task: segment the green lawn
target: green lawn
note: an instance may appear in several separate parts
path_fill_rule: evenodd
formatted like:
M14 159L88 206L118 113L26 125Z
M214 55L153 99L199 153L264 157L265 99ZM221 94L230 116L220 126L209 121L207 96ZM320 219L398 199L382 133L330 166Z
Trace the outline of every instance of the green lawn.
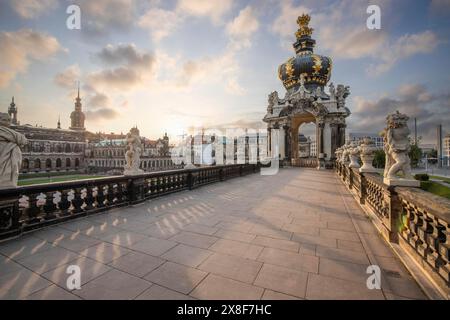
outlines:
M443 181L447 183L450 183L450 178L447 178L439 176L430 176L431 180L432 179Z
M448 199L450 199L450 188L442 185L438 183L431 181L421 181L421 189L427 191L436 195L444 197Z
M68 175L64 176L42 177L35 178L19 179L18 184L20 186L26 186L45 183L59 182L63 182L77 180L85 180L94 178L98 178L101 176L87 175Z

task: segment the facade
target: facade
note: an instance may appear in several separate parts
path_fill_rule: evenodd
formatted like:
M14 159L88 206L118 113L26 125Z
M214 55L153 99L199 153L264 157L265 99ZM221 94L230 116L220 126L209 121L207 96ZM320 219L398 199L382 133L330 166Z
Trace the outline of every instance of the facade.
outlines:
M381 148L384 146L384 142L383 137L376 133L360 132L350 132L346 137L346 142L359 142L363 140L363 139L367 137L371 139L375 144L375 146Z
M29 142L23 149L21 173L57 172L72 171L84 171L85 167L84 156L86 145L85 133L81 130L61 129L59 120L56 128L45 128L26 124L22 126L18 120L18 111L13 97L7 113L11 116L11 128L16 131L25 135ZM78 95L76 106L80 103L79 110L81 112L81 103Z
M448 134L444 137L443 142L443 161L442 161L444 165L450 166L450 134Z
M11 128L25 135L29 142L22 150L22 165L20 173L25 174L49 172L47 173L66 172L106 172L113 171L118 174L122 173L125 163L126 135L110 133L93 133L86 130L85 125L85 116L82 110L82 106L79 89L73 111L70 116L71 124L69 129L61 129L59 118L56 128L45 128L26 124L22 125L18 120L18 110L13 97L7 112L11 119ZM151 140L143 137L143 154L141 158L141 166L143 170L150 171L174 169L180 167L174 165L170 157L169 139L166 133L161 139Z
M315 161L299 161L298 134L300 125L304 123L316 123L317 154L315 159L317 166L332 166L335 156L335 150L344 144L345 140L346 119L350 114L350 110L346 107L345 102L350 93L348 86L340 85L335 86L330 82L328 93L325 92L325 87L331 78L332 62L331 58L314 54L315 40L311 38L313 29L309 27L310 15L301 15L297 21L299 28L296 34L296 41L293 46L297 55L279 66L278 74L286 90L284 98L280 98L276 91L269 94L267 112L263 120L267 125L269 141L268 146L270 154L273 158L279 158L283 163L291 165L300 165L307 162L309 167Z
M89 143L86 153L86 161L89 172L107 172L121 174L126 163L125 159L126 145L126 140L125 136L121 137L117 135L111 134L110 137L114 137L117 139L106 139L96 142ZM165 134L164 137L156 140L150 140L143 137L142 140L143 151L142 151L140 168L145 171L152 171L169 170L181 168L181 166L174 164L171 158L168 134Z

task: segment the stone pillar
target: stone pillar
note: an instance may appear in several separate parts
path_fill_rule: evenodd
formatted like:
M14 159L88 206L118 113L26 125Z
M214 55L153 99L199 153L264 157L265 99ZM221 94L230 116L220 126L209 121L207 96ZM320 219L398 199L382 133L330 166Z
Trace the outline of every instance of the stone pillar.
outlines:
M267 153L269 156L272 155L272 134L271 136L272 129L269 127L268 126L267 133L268 131L267 138Z
M291 134L292 134L291 129L289 126L285 125L283 126L284 134L284 138L285 136L284 142L284 146L285 146L284 150L285 152L284 159L288 160L290 163L291 155L292 155L291 144L292 139Z
M278 156L279 156L280 161L281 160L285 158L285 132L283 128L279 128L278 146L279 151L279 155L275 155Z
M324 153L324 131L325 123L323 122L319 122L317 125L318 132L317 136L318 150L318 157L319 155Z
M345 134L346 124L342 124L340 125L339 126L339 143L338 147L340 147L344 145L345 143Z
M329 156L331 160L335 159L335 152L336 150L339 146L340 139L339 132L339 128L337 123L330 123L331 135L331 153Z

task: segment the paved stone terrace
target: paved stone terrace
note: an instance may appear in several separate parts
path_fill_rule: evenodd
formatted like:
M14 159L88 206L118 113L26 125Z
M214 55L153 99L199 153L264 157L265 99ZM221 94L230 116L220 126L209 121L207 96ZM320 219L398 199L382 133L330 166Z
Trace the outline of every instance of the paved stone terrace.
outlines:
M160 198L131 207L113 210L34 232L24 237L0 244L0 299L425 299L424 295L405 269L378 235L353 198L331 171L319 171L311 169L289 168L274 176L251 175ZM366 286L366 267L377 263L382 269L382 290L369 290ZM75 264L81 267L81 290L66 291L67 267Z

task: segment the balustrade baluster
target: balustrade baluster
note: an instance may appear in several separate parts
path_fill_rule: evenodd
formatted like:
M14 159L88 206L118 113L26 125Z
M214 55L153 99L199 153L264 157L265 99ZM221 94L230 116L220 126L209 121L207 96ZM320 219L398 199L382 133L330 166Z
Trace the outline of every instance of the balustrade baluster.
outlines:
M69 215L69 209L71 205L71 203L72 202L68 201L68 190L62 190L61 193L61 199L58 205L60 212L59 216L65 216Z
M55 212L57 208L56 204L54 202L54 192L46 192L45 195L46 198L45 203L43 207L45 214L44 220L51 220L56 218Z
M97 191L97 198L96 196L97 202L97 208L104 208L105 206L105 199L106 201L105 192L105 186L103 185L99 185Z
M84 201L86 205L84 208L84 210L88 212L94 209L95 197L94 199L93 192L93 187L91 186L87 186L86 189L86 195L84 199Z
M75 214L83 212L82 206L84 202L82 198L81 197L82 188L75 188L74 191L74 197L71 202L74 209L73 208L73 213L75 213Z
M27 219L26 223L28 224L32 224L39 223L41 219L40 220L39 213L41 212L41 208L42 207L38 206L38 201L37 197L38 197L40 193L33 193L28 196L29 198L29 205L27 209L26 208Z

